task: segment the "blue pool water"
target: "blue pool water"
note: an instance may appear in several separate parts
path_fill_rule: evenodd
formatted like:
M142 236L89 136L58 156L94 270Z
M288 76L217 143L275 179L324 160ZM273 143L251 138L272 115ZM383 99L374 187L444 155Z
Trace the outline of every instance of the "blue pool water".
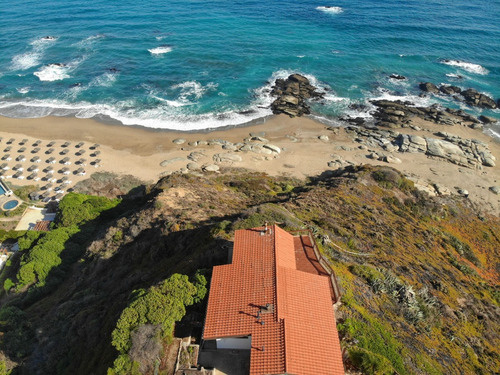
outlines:
M1 183L0 184L0 196L5 194L6 192L6 191Z
M20 201L14 200L10 200L3 205L3 209L6 210L10 210L18 206L19 202Z
M138 2L131 0L114 1L98 0L94 1L70 0L46 1L1 1L2 26L0 30L0 115L16 117L37 117L49 115L69 115L86 118L110 117L125 124L137 124L150 127L189 130L244 123L269 114L269 87L275 79L296 71L308 75L316 85L330 90L323 101L313 106L314 114L323 121L333 121L353 103L363 103L371 97L408 98L420 104L440 101L453 106L446 98L419 99L418 82L428 81L474 88L500 99L500 1L468 0L302 0L246 0L183 0ZM394 73L408 77L407 81L390 80L388 76ZM483 111L487 115L500 117L499 111Z

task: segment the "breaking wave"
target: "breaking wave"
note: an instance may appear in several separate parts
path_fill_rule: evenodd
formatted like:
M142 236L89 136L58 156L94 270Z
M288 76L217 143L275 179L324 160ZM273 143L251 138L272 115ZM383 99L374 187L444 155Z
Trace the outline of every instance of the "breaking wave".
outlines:
M460 68L469 72L481 75L486 75L490 72L487 69L482 66L478 64L466 62L459 60L452 60L444 59L446 60L441 60L441 63L446 65L453 66Z
M316 9L323 12L331 14L338 14L343 12L343 8L336 6L317 6Z

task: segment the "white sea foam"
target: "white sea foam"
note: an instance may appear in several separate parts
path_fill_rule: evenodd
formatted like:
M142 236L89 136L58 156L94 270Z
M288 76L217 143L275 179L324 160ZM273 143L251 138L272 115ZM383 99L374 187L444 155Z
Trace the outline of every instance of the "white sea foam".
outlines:
M118 74L108 72L103 74L92 79L90 83L89 84L90 87L110 87L116 82Z
M319 6L315 9L326 13L333 14L338 14L343 12L343 10L341 7L333 6Z
M29 92L30 91L30 87L23 87L15 89L21 94L25 94Z
M482 75L486 75L490 72L487 69L482 66L478 64L466 62L459 60L450 60L447 59L439 61L443 64L454 66L458 67L471 73Z
M177 101L184 103L188 103L192 100L198 100L208 91L212 91L217 89L218 84L211 82L206 85L202 85L202 84L196 81L187 81L175 85L171 87L171 89L180 91Z
M149 52L154 55L158 55L168 53L172 51L173 50L172 47L168 46L159 46L159 47L148 49Z
M106 37L105 36L104 34L96 34L98 35L93 35L83 39L75 44L78 47L84 49L91 49L95 43L97 41Z
M69 68L67 65L59 64L48 64L43 67L37 71L33 73L36 76L42 81L53 81L62 80L70 77L69 72Z
M57 40L57 37L48 36L47 37L39 38L32 41L28 44L31 46L31 50L14 56L12 59L12 63L11 70L26 70L40 64L44 54L45 49L49 47L51 44Z
M446 76L450 78L459 79L463 79L464 77L465 76L453 73L447 73Z

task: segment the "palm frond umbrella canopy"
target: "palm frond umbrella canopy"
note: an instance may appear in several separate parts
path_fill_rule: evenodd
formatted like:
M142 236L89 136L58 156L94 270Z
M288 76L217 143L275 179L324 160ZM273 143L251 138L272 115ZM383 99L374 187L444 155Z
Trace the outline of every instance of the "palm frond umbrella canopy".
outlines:
M16 140L14 138L10 138L7 142L7 144L11 144Z
M12 168L15 170L23 170L22 166L21 164L17 164Z
M39 156L34 156L36 157L33 157L30 161L35 163L39 163L41 160Z
M20 153L22 153L26 151L26 147L22 147L20 148L19 148L17 152Z
M53 153L54 149L55 148L50 148L44 153L49 154Z
M42 141L40 140L36 140L33 144L34 147L36 147L40 145Z
M96 144L98 143L95 144L90 147L90 149L94 150L100 147L100 144Z
M65 142L64 145L63 143L61 147L69 147L71 143L69 142Z
M19 155L16 159L16 161L20 161L21 162L26 160L26 157L23 155Z
M46 162L46 163L51 164L55 164L56 160L56 158L55 157L51 157L47 159Z
M84 142L80 142L74 147L78 148L82 147L84 144Z
M35 164L31 165L31 166L26 169L31 172L38 171L39 169L40 168L36 165Z
M30 152L34 153L38 153L40 150L40 149L41 148L37 147L35 148Z
M65 154L69 153L69 149L63 149L60 153L61 155L65 155Z
M53 147L54 146L56 142L54 141L50 141L47 145L47 147Z
M22 139L19 144L22 145L23 145L29 140L27 139Z
M4 150L4 152L7 152L11 151L12 147L11 146L7 146Z
M9 159L10 161L10 154L5 154L2 158L2 160L6 160Z

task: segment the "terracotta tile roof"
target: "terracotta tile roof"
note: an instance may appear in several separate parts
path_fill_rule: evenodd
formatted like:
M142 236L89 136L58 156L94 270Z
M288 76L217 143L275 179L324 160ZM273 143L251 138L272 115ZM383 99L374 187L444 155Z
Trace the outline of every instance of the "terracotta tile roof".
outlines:
M35 231L49 231L50 229L50 225L51 221L45 220L41 220L37 222L36 223L33 229Z
M304 249L303 242L276 226L271 226L265 234L263 228L236 231L235 236L232 264L214 267L210 291L204 330L204 340L212 340L217 338L251 336L250 374L282 374L286 372L297 375L306 374L344 374L339 341L335 323L331 291L328 278L320 273L313 262L308 272L298 270L297 255L299 245Z

